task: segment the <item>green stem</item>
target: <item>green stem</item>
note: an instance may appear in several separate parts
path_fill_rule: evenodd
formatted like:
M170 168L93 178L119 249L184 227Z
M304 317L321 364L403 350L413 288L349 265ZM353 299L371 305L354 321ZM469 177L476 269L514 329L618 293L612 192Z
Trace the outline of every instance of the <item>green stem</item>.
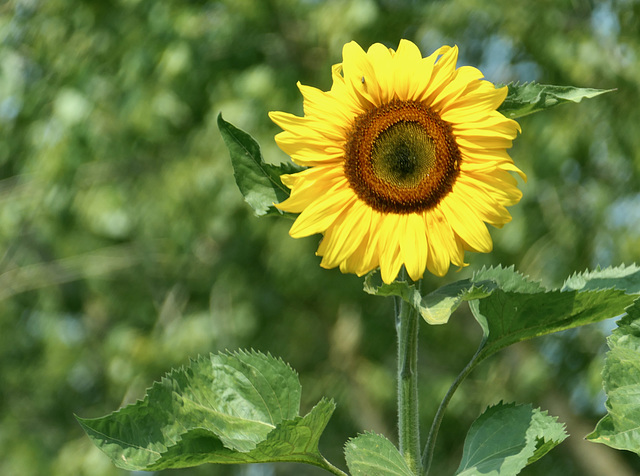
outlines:
M396 327L398 339L398 366L397 370L398 414L399 447L400 451L412 472L418 476L421 472L419 424L417 359L418 355L418 329L419 319L418 312L410 305L398 298L396 302Z
M481 351L484 347L485 341L483 340L473 357L458 376L450 387L440 404L430 429L422 457L422 466L423 470L422 475L427 476L429 472L432 461L437 435L447 407L454 393L462 382L471 372L474 369Z
M317 463L312 463L314 465L324 469L329 472L337 476L349 476L348 474L336 467L323 457L320 454Z

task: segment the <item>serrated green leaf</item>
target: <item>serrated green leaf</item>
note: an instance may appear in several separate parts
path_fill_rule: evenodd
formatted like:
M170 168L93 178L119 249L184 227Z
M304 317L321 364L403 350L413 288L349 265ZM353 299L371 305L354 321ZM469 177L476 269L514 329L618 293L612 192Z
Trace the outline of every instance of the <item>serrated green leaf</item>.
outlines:
M157 471L162 469L188 467L207 463L222 464L240 464L274 462L293 462L304 463L326 468L327 463L318 451L319 439L335 408L335 404L331 401L323 399L304 417L296 417L290 420L283 420L252 451L244 452L234 451L224 446L219 439L213 436L208 432L197 429L186 434L180 443L167 449L160 461L143 469Z
M479 357L478 362L509 345L536 337L605 320L622 314L626 306L633 302L634 297L618 290L587 291L583 292L575 291L566 292L556 291L533 294L524 294L496 290L483 300L471 301L470 307L474 316L483 328L487 328L485 343Z
M523 84L513 83L508 85L509 90L504 102L497 110L507 117L513 119L524 116L550 108L560 104L571 102L578 103L583 99L588 98L592 98L605 93L615 91L587 88L580 88L569 86L565 86L545 85L532 82Z
M603 269L597 269L593 271L587 271L583 273L577 273L566 280L562 288L563 291L574 290L588 290L617 289L626 291L629 294L640 294L640 268L634 264L629 266L622 266Z
M472 313L483 329L485 338L475 364L503 348L514 343L540 336L608 319L622 314L625 308L633 302L640 279L640 273L630 272L629 268L619 267L616 272L625 277L624 282L628 289L576 290L558 290L548 291L538 283L528 280L511 269L493 268L482 270L474 275L472 282L476 285L484 287L487 291L486 296L469 302Z
M234 171L235 180L245 200L254 210L256 216L275 215L281 216L286 214L273 206L289 197L291 191L281 182L280 175L294 173L304 170L294 164L284 163L277 165L268 164L263 159L259 145L250 135L225 121L220 113L218 117L218 127L229 152Z
M545 413L528 405L520 405L500 403L487 409L472 425L465 440L462 459L456 475L469 476L481 474L485 476L512 476L518 474L524 467L540 458L567 437L564 426Z
M316 448L319 437L332 413L334 406L332 402L322 401L305 417L299 417L301 388L296 373L284 362L267 355L254 352L239 352L232 354L218 354L199 358L187 367L174 370L150 388L144 399L102 418L78 420L93 442L119 467L130 470L152 470L192 466L207 463L235 463L269 461L297 461L322 466L324 460Z
M370 273L365 277L364 290L370 294L381 296L398 296L418 310L424 319L431 324L444 324L463 301L470 301L472 312L484 330L486 340L478 361L513 343L622 315L626 306L633 302L635 294L640 293L640 269L634 265L589 272L569 278L562 289L549 291L540 284L515 271L513 267L507 268L498 267L484 268L474 274L472 278L448 284L423 297L416 285L405 281L396 281L390 284L382 284L377 272Z
M557 422L557 417L549 416L547 412L539 409L534 409L532 419L528 434L532 438L536 438L536 447L533 455L527 462L528 465L538 460L554 448L569 436L565 429L565 424Z
M351 472L352 476L414 476L404 459L396 447L387 439L383 436L371 433L367 433L359 436L348 441L345 447L345 455L348 467Z
M594 280L604 277L611 280L613 276L624 277L614 285L625 289L611 289L589 290L587 285L581 286L585 290L560 290L548 291L540 284L532 281L516 272L511 268L505 269L500 267L481 270L463 285L449 287L439 293L446 301L455 303L452 308L470 296L475 297L469 303L470 309L483 330L483 339L476 353L454 382L441 405L441 409L446 408L453 394L461 383L481 361L507 346L525 340L563 330L601 321L622 314L627 306L638 296L632 293L638 289L640 274L636 272L636 266L628 267L619 267L614 270L601 270L587 275ZM432 427L424 455L425 467L429 467L438 426L437 422ZM548 445L542 444L531 457L533 461L546 452ZM483 291L480 295L475 295L477 288Z
M608 343L610 350L607 354L603 374L604 388L607 395L607 415L599 421L595 430L586 438L591 441L601 443L617 449L622 449L634 452L640 455L640 301L636 301L633 305L627 309L627 315L620 320L617 328L608 339Z
M513 266L507 268L499 267L484 267L480 270L475 272L471 280L474 285L485 288L489 293L496 289L500 289L507 292L511 291L526 294L531 294L545 292L546 288L539 283L531 280L515 270Z

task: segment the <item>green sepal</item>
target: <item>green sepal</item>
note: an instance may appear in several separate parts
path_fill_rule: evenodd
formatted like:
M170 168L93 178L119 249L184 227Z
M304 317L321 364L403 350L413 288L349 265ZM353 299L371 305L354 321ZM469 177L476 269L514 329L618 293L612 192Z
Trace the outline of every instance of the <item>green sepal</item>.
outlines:
M434 325L443 324L447 322L451 314L460 303L456 301L457 297L463 289L469 291L468 281L462 281L440 288L427 296L423 297L417 285L404 280L397 280L389 284L383 283L380 277L379 271L372 271L366 275L363 287L364 291L370 294L383 297L392 296L399 297L416 309L427 323Z
M469 476L481 474L487 476L512 476L517 474L526 466L536 461L560 443L568 436L564 429L564 425L557 422L555 417L550 417L547 413L528 405L503 404L502 402L488 408L472 425L465 440L462 459L455 476Z
M529 281L511 268L505 269L499 268L484 268L475 274L473 278L462 280L445 285L422 297L418 284L404 280L396 280L389 284L383 283L377 270L367 274L364 281L364 291L370 294L378 296L392 296L399 297L416 309L427 323L434 325L445 324L449 319L451 315L463 302L486 297L499 287L510 289L518 283L522 284L521 289L527 289L527 285L532 291L545 290L537 284Z
M148 390L144 399L102 418L90 419L77 419L95 445L111 458L116 466L129 470L155 470L188 467L208 463L251 463L277 461L291 461L310 464L326 468L332 467L318 452L318 441L335 407L334 403L323 399L304 418L299 415L301 389L297 374L282 360L260 353L243 351L230 354L214 354L191 361L189 366L173 370Z
M384 436L372 433L366 433L349 440L345 446L345 456L347 464L352 476L415 476L408 466L403 457L396 447L387 439Z
M508 92L507 96L498 110L500 112L508 118L514 119L538 112L568 102L579 103L582 99L595 97L602 94L615 91L615 89L604 90L602 89L580 88L568 86L545 85L534 82L526 83L512 83L508 84Z
M609 350L606 356L603 372L603 379L604 389L607 395L606 407L608 412L598 423L594 431L587 436L588 440L606 445L618 449L628 450L640 455L640 300L637 301L627 309L627 314L618 323L618 327L608 339Z
M259 144L248 134L223 119L220 113L217 120L218 126L229 152L234 171L236 183L245 200L253 209L256 216L276 215L281 216L287 215L292 217L296 215L286 213L278 209L273 205L283 201L290 196L290 191L281 181L281 175L300 172L304 169L292 163L283 163L276 165L266 163L262 156Z

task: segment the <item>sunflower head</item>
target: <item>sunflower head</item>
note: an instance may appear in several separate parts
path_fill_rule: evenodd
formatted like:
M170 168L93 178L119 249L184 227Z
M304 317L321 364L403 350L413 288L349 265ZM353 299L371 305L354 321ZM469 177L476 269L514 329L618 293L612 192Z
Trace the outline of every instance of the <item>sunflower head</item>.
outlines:
M283 183L291 189L291 197L276 206L282 210L299 214L290 231L294 238L320 233L324 235L317 252L322 258L321 266L362 275L380 266L383 282L392 283L403 264L412 280L420 279L426 269L438 276L445 275L451 263L462 268L465 251L490 252L493 244L485 224L501 227L512 218L505 207L517 203L522 196L510 171L525 176L513 163L507 152L520 129L517 123L496 111L507 95L507 87L496 89L475 67L456 67L458 48L445 46L424 59L414 43L402 39L396 52L376 43L365 52L353 41L343 47L343 62L333 66L333 84L329 92L298 84L304 99L304 117L299 117L283 112L272 112L269 117L284 130L275 137L279 147L307 170L282 177Z

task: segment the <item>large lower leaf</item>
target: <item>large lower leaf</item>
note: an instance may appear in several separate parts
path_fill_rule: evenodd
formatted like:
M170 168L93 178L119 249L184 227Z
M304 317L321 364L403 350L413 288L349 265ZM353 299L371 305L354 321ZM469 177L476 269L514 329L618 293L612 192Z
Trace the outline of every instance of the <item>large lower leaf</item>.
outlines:
M618 323L618 327L607 340L610 350L607 354L603 374L604 388L607 395L607 415L601 419L593 433L586 437L591 441L602 443L617 449L629 450L640 455L640 302L636 301L627 311L628 315Z
M387 439L383 436L371 433L367 433L352 439L345 445L345 455L348 467L353 476L414 476L403 457L395 446Z
M225 121L220 113L218 117L218 126L229 152L234 171L236 182L245 200L254 210L256 216L273 215L281 215L285 214L274 207L274 203L278 203L289 197L289 189L281 182L280 175L298 172L303 169L291 163L285 163L277 165L268 164L263 159L259 145L250 135Z
M487 476L512 476L517 474L527 465L537 460L561 442L568 436L564 430L564 426L546 413L527 405L504 404L500 403L487 409L472 425L465 440L462 459L456 475L469 476L481 474Z
M306 417L299 416L301 388L296 374L285 362L256 352L239 352L232 354L220 354L199 358L187 367L172 371L149 389L144 399L102 418L78 420L94 443L120 467L129 470L153 470L184 467L208 463L244 463L274 461L298 461L325 467L330 466L318 452L318 440L334 409L334 403L323 400Z

